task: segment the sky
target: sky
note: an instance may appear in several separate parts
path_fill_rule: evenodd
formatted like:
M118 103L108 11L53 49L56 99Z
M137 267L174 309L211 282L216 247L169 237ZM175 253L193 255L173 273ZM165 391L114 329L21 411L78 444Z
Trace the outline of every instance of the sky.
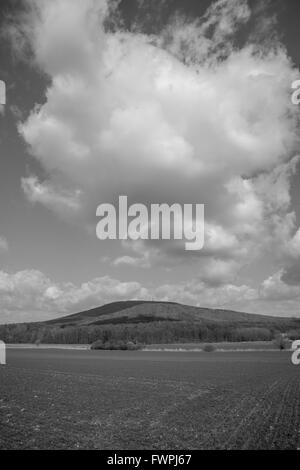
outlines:
M252 313L300 317L300 220L299 107L291 102L291 84L299 77L300 51L299 0L262 1L258 0L165 0L158 3L153 0L0 0L0 79L6 82L7 102L0 112L0 323L40 321L123 299L168 300L198 306L246 311ZM120 195L127 195L129 203L192 203L205 204L205 244L201 251L187 252L183 240L100 241L96 236L96 207L102 203L116 203Z

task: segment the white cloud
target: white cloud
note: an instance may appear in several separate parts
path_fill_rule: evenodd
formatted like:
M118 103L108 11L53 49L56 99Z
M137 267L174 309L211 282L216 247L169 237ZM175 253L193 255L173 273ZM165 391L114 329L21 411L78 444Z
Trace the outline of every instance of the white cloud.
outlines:
M21 180L22 188L28 200L34 203L38 202L58 213L63 215L67 213L78 212L81 207L80 200L81 190L72 191L68 191L55 188L49 183L46 182L40 183L35 175Z
M209 285L220 285L227 284L234 281L237 275L240 266L238 262L231 260L226 261L218 259L209 259L199 271L199 279Z
M127 265L128 266L146 268L150 267L149 261L146 259L142 257L135 257L126 255L117 258L113 260L112 264L116 267L123 265Z
M112 301L134 299L145 300L172 301L204 307L235 309L256 313L292 316L299 316L300 286L288 286L282 279L282 271L276 273L268 278L256 289L244 284L236 284L230 281L228 275L229 269L225 266L212 266L206 273L210 278L210 285L198 279L177 283L166 283L156 287L152 285L144 285L139 282L126 282L107 276L99 277L77 285L69 282L55 282L38 270L25 270L14 273L0 272L0 323L30 321L37 321L73 313L95 307ZM218 276L224 272L224 284L220 284Z
M292 258L293 259L299 259L300 257L300 227L295 234L289 241L287 245L287 252Z
M188 21L183 17L179 15L175 15L173 22L164 29L162 36L162 44L173 54L181 60L188 64L200 63L210 58L214 60L230 53L233 47L232 40L235 34L239 29L242 24L247 22L251 16L251 12L246 0L218 0L211 4L201 19L197 19L193 21Z
M8 243L5 237L1 237L0 235L0 253L3 252L7 252L8 250Z
M25 270L10 274L6 272L0 271L0 307L1 313L0 318L0 322L27 321L41 320L94 307L110 301L132 298L140 298L147 297L147 291L137 282L123 282L106 276L76 285L72 283L55 283L43 273L37 270Z
M45 184L32 177L22 180L23 189L30 200L39 202L60 213L72 212L76 218L84 213L78 209L80 196L85 199L88 214L94 213L99 202L112 202L120 194L126 194L136 202L197 202L206 204L206 243L204 251L196 256L208 258L206 262L201 261L200 276L208 282L215 281L223 282L226 287L239 268L270 250L283 257L298 250L295 215L290 208L290 187L297 160L291 160L300 137L297 122L300 110L290 101L290 86L298 74L280 41L257 44L253 36L243 45L236 48L235 33L252 18L253 13L245 0L220 0L210 7L201 20L191 22L178 16L157 35L149 35L144 31L138 33L120 30L113 33L103 28L108 9L106 1L85 0L28 0L29 9L21 24L10 26L10 33L18 45L24 45L24 37L30 43L35 63L51 79L44 104L33 109L30 116L18 128L32 154L50 176ZM181 243L153 244L143 244L147 258L126 254L113 262L117 265L125 263L140 266L178 255L187 255Z

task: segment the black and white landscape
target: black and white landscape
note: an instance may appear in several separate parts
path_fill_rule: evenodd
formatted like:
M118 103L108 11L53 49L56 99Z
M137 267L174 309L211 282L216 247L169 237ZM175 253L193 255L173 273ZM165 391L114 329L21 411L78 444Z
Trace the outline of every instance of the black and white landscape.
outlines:
M295 450L300 448L300 367L299 363L300 317L300 99L299 0L0 0L0 342L0 393L0 449L196 450L211 449L270 449ZM162 217L153 217L158 209Z

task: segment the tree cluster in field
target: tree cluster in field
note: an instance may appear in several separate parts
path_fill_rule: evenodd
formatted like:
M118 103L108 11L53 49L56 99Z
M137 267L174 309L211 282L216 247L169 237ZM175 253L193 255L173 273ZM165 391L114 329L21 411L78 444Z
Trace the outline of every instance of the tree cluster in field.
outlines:
M130 351L138 350L142 348L142 344L130 341L107 341L105 342L101 340L98 340L93 343L92 342L91 349L94 350L132 350Z
M292 340L300 338L300 319L290 319L277 321L272 319L268 322L233 322L209 321L205 320L197 322L179 321L157 321L136 323L95 325L54 325L42 323L31 323L0 325L0 339L8 343L83 344L92 344L99 341L105 344L120 342L138 344L159 344L181 342L201 342L210 343L214 342L269 341L273 340L283 333Z

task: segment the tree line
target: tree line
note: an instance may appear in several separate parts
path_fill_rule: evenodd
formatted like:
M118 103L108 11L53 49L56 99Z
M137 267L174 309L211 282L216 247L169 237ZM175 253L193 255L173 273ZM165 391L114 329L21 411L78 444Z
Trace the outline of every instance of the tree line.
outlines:
M108 342L121 341L145 344L158 344L180 342L220 342L227 341L231 342L250 341L269 341L273 339L280 333L285 333L292 339L300 339L300 320L295 319L285 321L256 323L250 322L228 322L206 321L197 322L179 321L155 321L147 323L91 325L83 326L78 325L72 326L47 325L40 323L31 323L0 325L0 339L8 343L30 343L61 344L91 344L97 341Z

